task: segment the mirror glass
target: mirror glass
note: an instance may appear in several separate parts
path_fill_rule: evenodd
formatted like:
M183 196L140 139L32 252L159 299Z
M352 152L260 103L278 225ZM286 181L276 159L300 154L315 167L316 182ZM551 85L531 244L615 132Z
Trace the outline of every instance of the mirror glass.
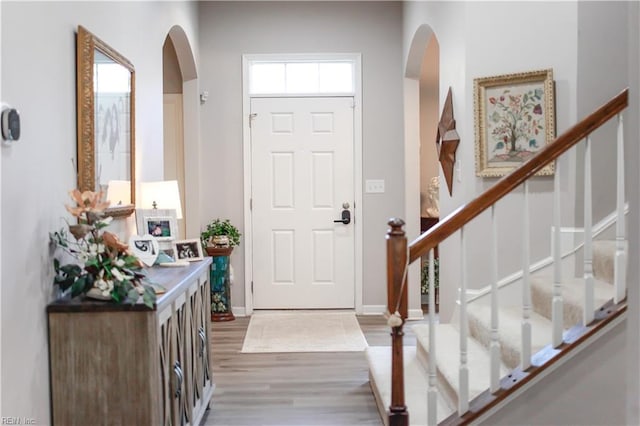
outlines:
M83 27L79 26L77 38L78 130L78 186L80 190L103 191L111 202L111 206L106 213L111 216L128 216L134 211L135 197L135 141L134 128L135 74L133 65L124 57Z

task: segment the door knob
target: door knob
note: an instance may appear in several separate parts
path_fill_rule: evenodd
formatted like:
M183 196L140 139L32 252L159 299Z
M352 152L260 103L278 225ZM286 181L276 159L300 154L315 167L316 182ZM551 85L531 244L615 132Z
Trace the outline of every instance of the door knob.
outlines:
M342 223L346 225L350 223L351 221L351 217L350 212L349 210L345 208L342 212L341 215L341 219L337 220L334 220L334 223Z

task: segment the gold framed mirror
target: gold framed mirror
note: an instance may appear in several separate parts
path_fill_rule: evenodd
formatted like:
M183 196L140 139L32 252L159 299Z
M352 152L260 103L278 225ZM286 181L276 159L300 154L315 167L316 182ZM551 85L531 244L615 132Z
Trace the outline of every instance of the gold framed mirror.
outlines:
M135 71L131 62L82 26L78 26L77 37L77 128L78 187L80 191L103 191L111 203L105 214L114 217L125 217L131 215L135 208Z

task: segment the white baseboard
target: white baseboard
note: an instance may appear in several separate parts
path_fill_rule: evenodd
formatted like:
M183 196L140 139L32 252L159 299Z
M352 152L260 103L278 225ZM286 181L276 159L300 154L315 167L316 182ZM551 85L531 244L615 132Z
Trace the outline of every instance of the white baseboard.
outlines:
M386 305L363 305L362 315L383 315L386 311ZM410 309L408 313L408 320L419 320L424 318L423 313L421 309ZM247 316L246 311L244 307L232 307L232 313L237 317L243 317Z
M424 318L424 314L422 310L420 309L409 309L408 314L408 320L423 320Z
M234 316L239 317L247 317L245 307L232 307L232 312Z
M365 315L383 315L386 311L386 306L384 305L363 305L363 309L362 314Z

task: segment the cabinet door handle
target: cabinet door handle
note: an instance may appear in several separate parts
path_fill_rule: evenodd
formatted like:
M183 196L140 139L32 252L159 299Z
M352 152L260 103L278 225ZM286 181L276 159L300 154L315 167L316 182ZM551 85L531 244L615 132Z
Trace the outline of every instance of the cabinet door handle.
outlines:
M178 382L177 383L176 390L174 396L176 398L180 398L183 379L184 378L180 362L176 361L174 365L174 372L176 376Z
M206 343L206 337L204 328L202 326L198 328L198 333L201 340L201 345L199 353L200 358L201 357L203 357Z

